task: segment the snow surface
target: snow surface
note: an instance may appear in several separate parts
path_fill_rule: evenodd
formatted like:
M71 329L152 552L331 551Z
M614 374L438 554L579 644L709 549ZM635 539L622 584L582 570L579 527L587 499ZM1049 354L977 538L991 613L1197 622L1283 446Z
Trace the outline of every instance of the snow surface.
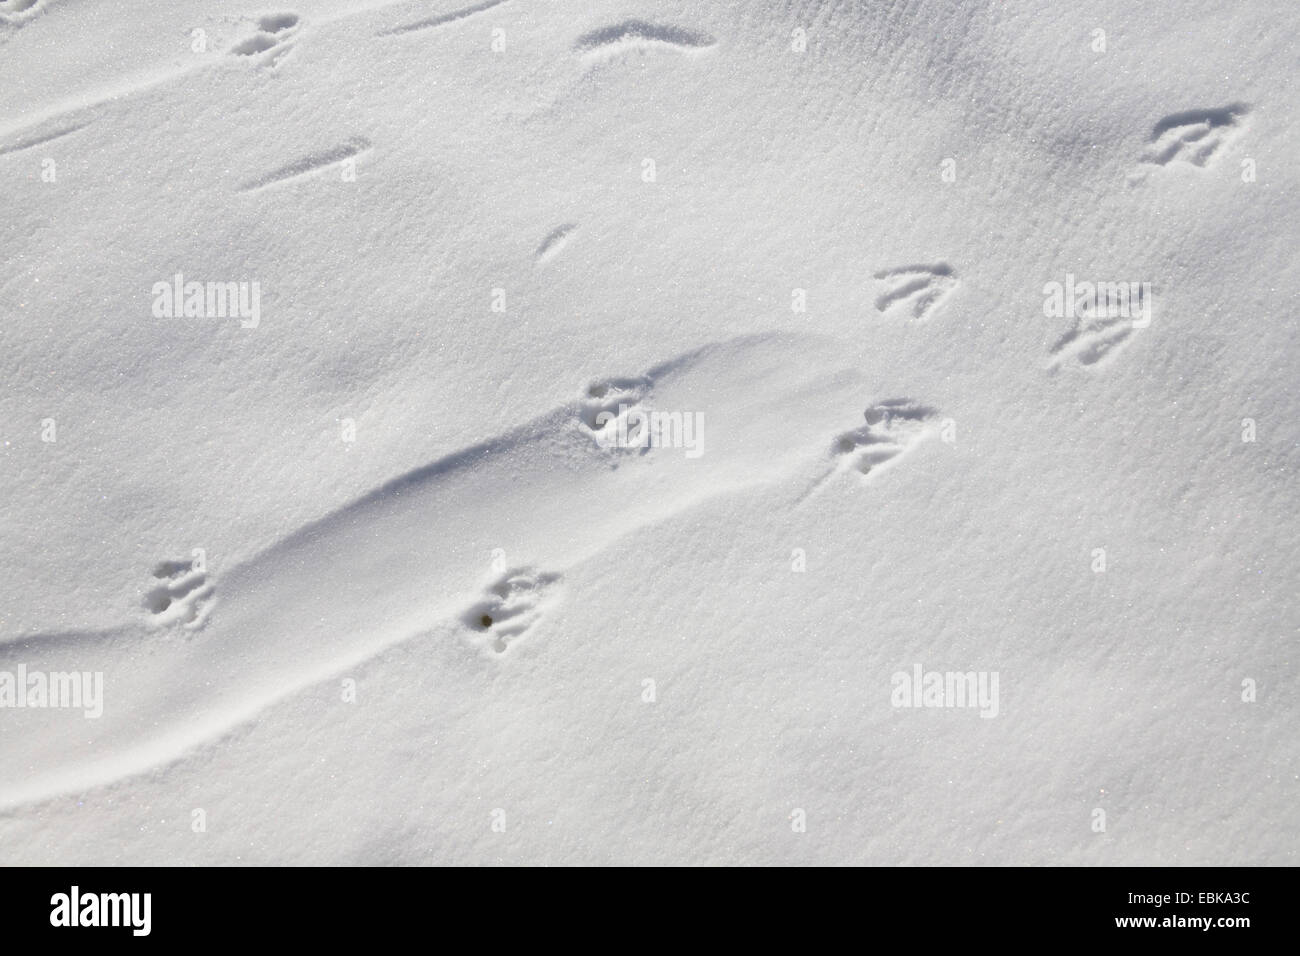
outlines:
M104 710L0 706L0 863L581 863L1168 864L1295 863L1300 834L1296 641L1300 180L1296 128L1299 7L1285 0L1018 3L953 0L403 0L304 0L282 7L169 0L0 1L0 452L0 672L101 672ZM1045 316L1046 285L1077 281L1149 283L1150 323ZM997 672L998 710L894 707L895 673ZM259 318L156 316L153 289L184 280L259 283ZM628 409L700 417L699 447L611 447Z

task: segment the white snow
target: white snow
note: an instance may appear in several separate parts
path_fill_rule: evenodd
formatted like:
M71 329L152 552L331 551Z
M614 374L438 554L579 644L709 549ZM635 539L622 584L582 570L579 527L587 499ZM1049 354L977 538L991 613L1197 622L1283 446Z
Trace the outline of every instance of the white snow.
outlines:
M1298 323L1297 8L1268 0L1044 3L605 0L315 0L247 8L185 0L3 0L0 15L0 860L10 863L1294 864L1297 848ZM998 674L997 709L896 706L894 676L922 671ZM1151 318L1045 314L1045 286L1146 283ZM103 675L102 716L36 703L4 680L22 673ZM177 275L233 294L221 316L157 306Z

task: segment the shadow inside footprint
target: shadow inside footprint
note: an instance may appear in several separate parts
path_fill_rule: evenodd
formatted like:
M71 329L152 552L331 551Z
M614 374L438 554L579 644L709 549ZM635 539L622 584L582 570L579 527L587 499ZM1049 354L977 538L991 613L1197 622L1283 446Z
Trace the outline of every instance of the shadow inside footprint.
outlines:
M865 425L836 437L833 447L833 455L865 476L902 454L926 432L937 413L935 409L910 398L885 399L864 410Z
M505 572L488 587L484 597L468 609L461 617L462 623L474 633L483 636L478 643L484 643L496 654L504 653L510 644L528 631L538 620L554 586L560 579L560 575L540 573L528 567Z
M279 41L267 34L259 33L245 40L231 48L232 53L242 56L252 56L275 47Z
M276 33L294 27L299 21L297 14L287 13L280 13L267 15L260 18L258 25L261 30L267 33Z
M171 560L158 563L153 570L153 578L160 583L146 591L141 605L155 623L161 625L180 624L190 628L201 626L205 621L214 589L205 571L195 568L191 562Z

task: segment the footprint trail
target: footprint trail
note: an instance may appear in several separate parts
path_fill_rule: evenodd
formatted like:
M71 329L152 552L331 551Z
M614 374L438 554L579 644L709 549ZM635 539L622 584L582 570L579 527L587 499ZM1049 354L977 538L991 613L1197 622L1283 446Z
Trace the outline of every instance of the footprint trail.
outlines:
M491 440L451 454L395 479L211 580L176 562L160 566L138 624L109 632L35 635L0 642L0 667L104 673L105 713L96 721L54 709L17 709L6 714L7 759L24 773L0 775L0 807L76 791L162 766L242 723L279 698L343 671L401 641L433 638L444 625L457 623L483 644L488 660L509 664L511 642L540 627L539 613L554 599L562 574L619 538L718 495L784 479L817 458L842 411L865 387L860 372L844 366L835 341L788 335L760 335L713 344L660 365L643 376L597 382L568 403ZM679 447L655 446L634 453L599 441L600 414L634 402L644 409L703 414L702 455L692 459ZM499 548L518 570L485 587L482 574L487 557ZM466 607L477 614L481 632L465 621ZM794 348L805 360L788 361Z

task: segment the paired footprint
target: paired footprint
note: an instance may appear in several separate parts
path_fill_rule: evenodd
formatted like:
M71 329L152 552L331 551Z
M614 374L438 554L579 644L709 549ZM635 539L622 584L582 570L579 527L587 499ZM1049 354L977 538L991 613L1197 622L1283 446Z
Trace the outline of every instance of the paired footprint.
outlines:
M1223 107L1190 110L1168 115L1157 122L1151 132L1148 145L1141 156L1139 168L1129 175L1130 185L1145 180L1153 167L1163 167L1180 162L1199 168L1206 168L1215 156L1242 131L1249 108L1240 102ZM1081 319L1051 347L1048 368L1055 368L1072 360L1085 367L1099 366L1110 360L1131 340L1137 327L1131 318L1125 316L1101 315Z
M353 161L371 149L371 142L363 136L354 136L342 142L300 157L282 166L245 181L239 188L239 192L252 192L285 182L316 174L349 161ZM233 55L256 58L260 65L275 67L281 58L290 51L292 38L301 22L297 13L282 12L263 15L257 19L257 32L230 48Z

